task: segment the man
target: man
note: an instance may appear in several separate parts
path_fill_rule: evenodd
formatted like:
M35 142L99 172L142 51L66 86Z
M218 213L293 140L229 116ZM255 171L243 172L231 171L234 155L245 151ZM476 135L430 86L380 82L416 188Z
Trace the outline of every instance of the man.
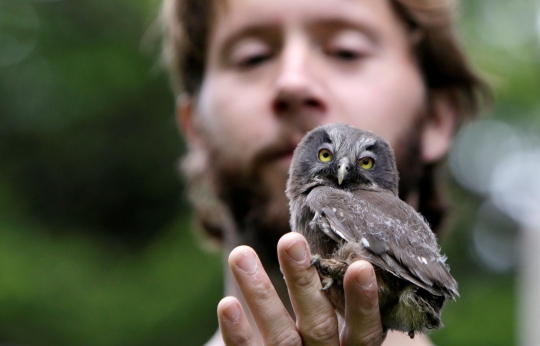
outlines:
M310 252L302 235L289 233L288 206L284 190L293 149L307 131L320 124L342 122L371 131L388 140L396 152L400 177L400 196L423 213L434 229L440 226L443 212L441 197L435 183L435 167L445 157L459 121L476 112L485 87L469 68L451 31L451 9L449 1L407 0L229 0L225 1L165 0L163 13L167 40L165 46L178 95L178 119L189 148L183 165L199 225L229 253L230 271L226 269L226 296L217 307L220 330L208 344L253 345L261 343L273 345L380 345L383 341L373 269L369 262L359 261L350 266L345 276L346 320L339 322L323 292L315 269L309 268ZM417 337L413 341L404 335L390 332L384 345L430 345L428 338Z

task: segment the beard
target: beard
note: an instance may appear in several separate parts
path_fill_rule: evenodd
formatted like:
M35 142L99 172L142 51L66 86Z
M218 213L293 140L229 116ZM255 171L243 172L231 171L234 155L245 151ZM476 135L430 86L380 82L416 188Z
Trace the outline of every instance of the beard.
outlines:
M416 193L420 182L422 178L425 165L422 161L421 154L421 130L425 121L425 117L419 117L410 128L401 135L394 150L396 159L396 163L399 174L399 198L412 204L416 208L417 203L411 202L411 195Z
M234 246L241 245L248 245L254 248L265 267L274 267L278 264L276 249L279 238L290 231L288 201L285 195L285 189L289 171L278 161L288 154L292 154L297 142L310 130L316 126L312 117L285 117L278 133L269 146L263 148L246 162L241 162L239 158L226 154L213 137L205 131L204 124L196 124L198 132L204 139L205 148L201 150L190 150L184 159L182 168L187 180L188 193L195 210L195 221L211 239Z
M277 243L280 237L290 231L288 201L285 195L285 188L287 175L280 172L275 172L273 177L268 177L271 173L263 170L269 165L262 165L246 174L225 170L221 170L216 181L220 187L217 191L218 196L228 208L236 228L238 244L246 244L254 248L260 257L262 262L266 266L270 263L278 263L276 249Z
M205 150L191 150L185 158L182 167L186 177L189 196L195 210L195 222L212 239L222 243L227 239L235 239L227 242L234 246L244 244L254 248L265 267L272 268L278 265L276 246L280 237L290 231L289 218L289 206L285 191L288 174L283 168L279 168L276 161L276 154L283 153L294 134L304 134L314 128L317 124L297 123L283 125L283 131L274 142L276 144L262 150L247 164L243 164L226 154L210 135L205 135ZM404 130L397 142L395 150L397 164L400 175L399 195L404 201L416 190L423 173L424 165L421 160L421 138L420 133L425 117L421 116L409 128ZM198 132L204 134L204 128L200 128Z

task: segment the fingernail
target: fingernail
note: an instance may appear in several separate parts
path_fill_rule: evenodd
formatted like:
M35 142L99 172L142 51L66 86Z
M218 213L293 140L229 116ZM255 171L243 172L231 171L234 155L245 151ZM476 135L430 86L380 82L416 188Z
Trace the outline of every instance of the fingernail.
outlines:
M257 262L256 258L253 253L249 251L245 251L245 252L241 254L236 264L239 269L248 274L252 274L256 271L257 267Z
M234 323L238 321L240 317L240 310L239 306L235 303L233 303L224 310L223 313L226 319Z
M287 248L286 252L288 256L292 259L297 262L301 262L305 260L307 252L307 250L304 242L302 241L296 241Z
M368 265L363 265L365 266L360 267L359 274L355 277L357 284L362 287L361 288L365 290L369 289L373 286L375 277L374 272L370 269Z

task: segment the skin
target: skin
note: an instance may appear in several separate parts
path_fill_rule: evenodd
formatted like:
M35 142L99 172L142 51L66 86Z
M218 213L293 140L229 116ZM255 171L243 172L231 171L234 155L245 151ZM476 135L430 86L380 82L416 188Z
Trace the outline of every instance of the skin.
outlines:
M457 114L451 100L443 93L431 93L431 108L427 108L427 93L410 48L409 37L387 1L379 0L229 0L225 9L219 12L210 41L205 75L200 92L193 97L179 98L179 122L191 150L208 151L210 145L220 149L221 159L240 171L257 163L262 174L262 182L282 208L287 208L283 192L293 149L307 131L320 124L342 122L377 133L388 141L400 156L400 145L413 126L419 126L421 160L425 163L438 162L446 153L451 141ZM285 234L278 243L278 259L285 281L277 270L265 270L253 248L239 245L243 242L236 234L226 233L224 243L225 253L229 253L226 289L227 296L218 305L218 317L221 333L215 336L209 344L244 345L380 345L383 339L377 300L377 287L372 266L368 262L359 261L350 266L345 276L346 316L344 323L340 325L330 304L320 289L321 285L315 269L309 268L310 254L305 239L299 234ZM421 337L411 340L404 335L390 332L383 345L429 345L429 339ZM260 159L261 153L277 146L279 155L267 155Z

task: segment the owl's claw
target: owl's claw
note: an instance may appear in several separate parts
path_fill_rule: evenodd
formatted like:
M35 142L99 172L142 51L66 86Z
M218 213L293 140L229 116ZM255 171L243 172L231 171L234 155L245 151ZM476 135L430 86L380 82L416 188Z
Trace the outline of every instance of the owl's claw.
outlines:
M322 278L321 282L323 286L321 289L321 291L326 291L333 285L334 281L334 279L330 277L327 276L327 277Z
M319 275L321 282L323 286L321 289L322 291L326 291L335 284L337 283L338 286L342 286L343 279L345 272L348 267L347 263L339 261L332 259L328 259L322 258L318 255L313 255L312 259L310 263L310 267L315 266Z
M309 268L314 267L315 265L318 270L318 266L321 260L321 257L317 255L313 255L310 263Z
M323 287L319 290L324 291L326 291L333 285L334 281L332 277L325 275L322 273L323 271L321 267L321 261L324 261L323 260L320 256L316 255L314 255L311 260L309 268L315 266L317 270Z

